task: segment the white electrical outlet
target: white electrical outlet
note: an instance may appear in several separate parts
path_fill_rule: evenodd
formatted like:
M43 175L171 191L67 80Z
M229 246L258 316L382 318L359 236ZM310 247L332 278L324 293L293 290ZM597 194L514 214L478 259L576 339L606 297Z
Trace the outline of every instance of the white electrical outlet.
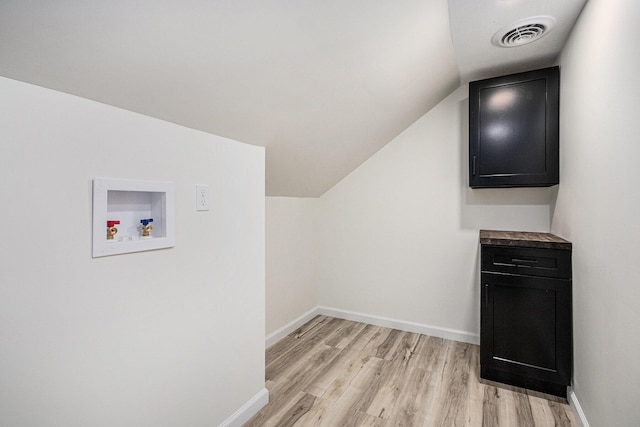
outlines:
M209 186L207 185L196 185L196 211L208 211L210 207L210 203Z

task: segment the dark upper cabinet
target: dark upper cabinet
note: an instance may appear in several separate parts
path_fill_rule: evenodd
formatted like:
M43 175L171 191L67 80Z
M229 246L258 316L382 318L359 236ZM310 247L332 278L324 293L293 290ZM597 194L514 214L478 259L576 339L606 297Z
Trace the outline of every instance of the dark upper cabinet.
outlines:
M473 188L508 187L545 187L559 184L559 67L553 67L522 73L471 82L469 88L469 186Z

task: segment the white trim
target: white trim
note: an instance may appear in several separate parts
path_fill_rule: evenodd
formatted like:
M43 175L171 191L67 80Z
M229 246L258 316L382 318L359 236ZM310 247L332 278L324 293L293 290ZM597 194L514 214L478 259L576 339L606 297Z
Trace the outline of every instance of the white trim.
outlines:
M259 392L234 413L220 424L219 427L240 427L245 423L269 402L269 394L268 389L264 388Z
M309 311L268 335L266 337L265 347L268 348L275 344L286 336L300 327L306 323L314 317L319 314L317 307Z
M479 345L480 339L479 334L453 329L382 317L328 307L319 306L311 310L270 334L266 337L265 348L270 347L317 315L324 315L337 318L354 321L416 333L472 344Z
M318 314L325 315L338 318L366 323L378 326L386 327L400 330L410 332L448 339L456 341L479 345L480 339L479 334L453 329L411 322L370 315L327 307L317 307Z
M576 395L572 388L569 388L568 399L570 405L574 412L577 416L577 420L581 427L590 427L590 426L580 404Z

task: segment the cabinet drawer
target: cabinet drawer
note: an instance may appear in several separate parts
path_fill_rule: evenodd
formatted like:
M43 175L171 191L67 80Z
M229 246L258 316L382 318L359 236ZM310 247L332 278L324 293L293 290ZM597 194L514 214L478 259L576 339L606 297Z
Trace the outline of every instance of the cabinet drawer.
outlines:
M518 247L502 246L482 245L481 250L481 270L487 272L494 272L515 274L544 277L570 279L571 277L571 251L552 249L528 248Z

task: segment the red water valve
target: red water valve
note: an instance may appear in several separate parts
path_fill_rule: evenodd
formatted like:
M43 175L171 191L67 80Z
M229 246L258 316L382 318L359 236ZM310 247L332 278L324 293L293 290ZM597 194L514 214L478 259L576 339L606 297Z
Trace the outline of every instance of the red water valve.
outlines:
M115 226L115 225L120 224L120 220L107 220L107 237L106 235L107 240L114 240L114 235L117 234L118 230Z

